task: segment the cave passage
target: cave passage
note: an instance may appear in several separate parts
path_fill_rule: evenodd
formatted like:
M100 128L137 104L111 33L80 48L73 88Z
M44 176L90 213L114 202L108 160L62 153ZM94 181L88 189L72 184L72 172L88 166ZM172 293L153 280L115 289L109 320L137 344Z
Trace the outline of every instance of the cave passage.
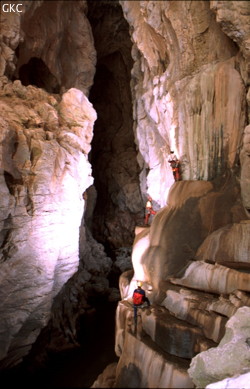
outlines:
M56 78L50 71L46 64L45 64L41 58L32 57L27 64L23 64L19 70L19 78L24 86L32 85L45 89L49 93L60 93L60 86Z
M97 194L91 227L94 238L104 245L109 255L112 255L112 250L122 247L131 247L133 242L135 226L143 222L143 202L141 197L139 179L140 170L137 160L137 153L133 130L132 100L130 86L133 61L131 55L132 44L129 32L128 24L123 15L122 9L118 2L89 2L88 4L88 17L92 28L97 54L97 62L94 83L90 91L89 99L92 103L97 113L97 119L94 126L94 135L89 159L93 170L94 184Z

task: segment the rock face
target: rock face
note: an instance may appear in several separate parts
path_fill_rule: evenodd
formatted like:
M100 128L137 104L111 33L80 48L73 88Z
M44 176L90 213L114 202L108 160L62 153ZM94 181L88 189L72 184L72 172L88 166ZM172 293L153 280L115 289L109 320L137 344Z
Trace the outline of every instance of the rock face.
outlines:
M51 315L51 308L55 297L70 278L77 272L79 265L79 234L85 205L83 194L93 182L91 165L88 161L88 154L90 150L96 113L86 96L93 81L96 55L91 30L86 15L86 1L46 3L42 1L35 3L23 1L21 13L4 13L1 7L1 63L0 67L1 143L1 192L0 205L1 215L0 256L1 267L0 284L1 304L0 308L1 318L0 338L1 348L0 363L1 369L15 365L27 354L41 331L52 317L55 328L64 329L65 339L75 340L76 330L75 316L71 315L70 326L65 327L64 321L59 313ZM77 296L77 281L81 286L90 280L94 287L96 280L91 279L91 255L86 253L89 249L83 228L81 235L81 241L86 243L81 246L80 254L89 259L87 269L81 270L74 287L68 292L66 287L64 300L72 303L71 309L63 308L69 315L73 312L75 301L72 296ZM95 270L96 276L105 275L111 264L106 262L106 255L102 255L103 265ZM64 304L55 301L55 310ZM74 62L68 60L74 56ZM61 91L61 94L49 94ZM107 281L104 289L108 290ZM96 248L96 262L98 257Z
M63 2L40 2L24 2L24 13L1 15L0 108L1 143L0 198L1 225L0 246L0 318L1 368L14 366L28 353L43 327L55 336L49 345L57 349L65 340L74 344L77 340L77 324L80 314L89 311L88 298L98 294L117 300L117 291L110 288L107 280L112 264L102 248L91 236L92 231L116 249L133 241L132 259L133 269L125 271L120 278L121 297L116 314L116 352L120 362L108 367L92 387L196 387L203 373L207 383L225 378L229 371L201 370L202 352L206 352L224 346L226 325L238 320L250 307L249 242L249 163L249 1L125 1L109 3ZM131 298L137 280L141 280L151 302L151 308L140 312L137 333L133 327L133 313ZM143 202L147 194L151 195L157 212L150 227L140 227L143 216ZM176 183L166 158L172 148L180 160L182 181ZM247 330L238 346L245 346L243 366L247 357ZM85 224L83 217L86 197L88 205ZM241 367L235 365L233 374L242 373ZM94 189L89 155L96 181ZM96 138L92 142L94 121ZM238 355L237 345L231 353ZM94 87L90 90L95 72Z
M227 322L225 335L219 344L217 348L212 348L197 355L192 361L189 369L189 373L197 387L204 387L209 384L214 382L219 381L225 377L230 377L239 374L243 374L247 371L249 371L249 365L248 363L250 350L249 345L249 340L250 330L249 321L250 307L243 307L238 309L234 316Z
M18 80L11 84L6 84L1 93L1 155L1 262L1 359L3 365L15 364L30 348L40 331L48 322L53 299L65 283L76 271L79 264L78 241L84 202L82 194L93 181L91 174L91 167L87 159L96 113L82 92L76 89L71 89L58 100L45 92L31 86L24 87Z
M227 168L235 167L239 160L242 136L246 122L246 93L245 88L248 84L247 66L249 59L247 48L249 35L247 21L244 16L249 13L249 5L245 2L230 2L230 4L204 1L194 2L137 2L123 1L121 4L126 18L131 26L131 38L134 43L132 52L135 63L132 70L132 81L134 124L139 151L138 159L141 163L141 187L144 194L147 190L160 206L164 206L169 188L173 181L171 170L166 161L166 155L170 149L174 149L181 162L182 178L186 180L210 180L219 175ZM243 26L240 33L237 13L241 13ZM249 170L249 158L244 158L243 170ZM243 185L245 190L247 185Z
M97 63L94 84L90 94L90 99L99 116L96 121L90 159L93 169L93 174L95 178L95 187L97 191L97 197L92 222L92 230L96 239L112 249L123 247L132 247L135 225L143 223L144 205L141 194L139 178L140 170L137 159L137 152L134 137L131 92L130 88L131 70L133 63L131 55L131 41L129 33L129 28L118 2L89 2L88 17L92 26L95 45L97 52Z
M250 199L249 187L250 189L250 170L249 166L250 146L250 127L248 124L245 129L243 137L243 147L242 147L240 155L242 168L241 169L241 179L240 184L241 182L242 197L244 204L246 208L249 212L250 206L249 197Z
M248 384L250 379L250 373L246 373L239 376L236 376L231 378L227 378L221 381L215 383L209 384L210 385L206 386L206 389L219 389L223 387L225 387L229 389L242 388L247 387Z
M219 191L215 191L211 182L196 181L196 182L185 181L176 183L171 189L168 200L168 205L158 212L154 219L150 229L146 229L140 233L136 237L132 254L132 258L135 275L135 279L139 279L145 281L150 280L153 286L155 293L160 295L160 285L167 279L180 272L184 271L189 261L195 258L195 254L205 237L225 224L240 220L245 217L243 206L237 206L238 195L236 187L231 180L224 187L224 192L220 189ZM248 224L242 224L245 234L247 234ZM243 256L237 259L242 261L246 260L245 250ZM223 209L220 213L216 212L223 203ZM178 236L175 240L176 232L178 230Z
M120 359L116 371L115 385L119 385L121 379L124 387L127 378L126 371L137 354L132 352L125 337L131 336L144 342L154 342L149 351L144 351L148 360L156 361L155 351L159 357L167 353L164 364L169 366L167 387L192 387L189 375L182 364L190 360L198 353L208 349L220 342L224 333L226 322L237 310L241 306L250 305L250 275L243 269L249 266L249 256L246 250L250 241L248 232L249 220L243 220L245 212L244 207L239 204L236 188L232 181L221 187L218 193L211 182L195 182L183 181L175 184L171 189L169 196L169 204L157 213L150 228L146 228L137 234L132 253L133 271L124 273L120 280L120 287L122 298L117 312L116 331L116 351ZM230 263L226 257L224 264L211 255L210 246L205 243L225 229L219 225L227 224L229 231L234 230L246 237L246 243L242 242L242 248L235 253L237 260L230 256ZM141 312L141 329L135 333L133 329L132 294L138 279L143 281L143 285L152 304L151 312ZM147 365L143 364L139 367L140 372L138 380L139 387L145 387L145 379L149 377ZM166 387L166 377L164 380L165 386L158 377L149 376L153 379L150 387ZM217 240L217 251L226 253L224 240ZM223 203L223 215L215 212L219 207ZM238 233L230 241L233 247L237 240ZM161 371L159 362L157 371ZM179 373L183 377L180 382Z
M148 191L160 208L149 228L138 228L132 251L133 271L127 271L120 277L120 288L122 299L117 309L116 328L116 352L120 359L117 366L113 367L113 387L193 387L205 384L196 375L210 376L206 383L211 383L211 369L208 373L199 358L199 353L215 348L223 340L226 322L236 314L239 307L243 310L250 306L249 271L249 234L248 181L249 165L247 113L245 108L249 98L247 93L249 82L249 23L244 16L249 18L250 10L248 3L224 2L137 2L121 1L121 5L130 26L133 45L132 94L133 99L134 125L139 152L141 189L144 195ZM135 332L133 326L132 295L137 280L141 280L152 305L151 311L141 310L139 329ZM171 170L166 161L166 156L173 148L181 162L182 181L174 184ZM184 364L198 354L196 373L186 369ZM229 374L228 369L213 376L213 380L221 380ZM105 376L99 376L94 386L105 387ZM229 375L240 374L247 371L236 366ZM138 362L138 348L143 356L143 363ZM233 350L232 359L240 350L240 345Z
M14 76L22 81L24 85L34 84L45 89L49 92L54 93L74 87L82 90L86 96L92 84L95 71L96 53L94 48L93 39L89 23L86 17L87 7L86 1L76 1L66 2L54 1L52 4L46 1L38 2L34 2L24 1L25 8L20 21L20 31L17 35L15 41L18 46L18 52ZM20 43L17 39L20 34ZM69 60L73 57L74 61Z
M240 261L244 260L246 267L248 267L250 247L250 242L249 238L250 232L250 224L249 220L242 220L240 223L228 224L220 229L217 230L209 236L203 243L200 247L197 253L197 258L203 260L209 259L211 261L223 264L234 265L240 265Z

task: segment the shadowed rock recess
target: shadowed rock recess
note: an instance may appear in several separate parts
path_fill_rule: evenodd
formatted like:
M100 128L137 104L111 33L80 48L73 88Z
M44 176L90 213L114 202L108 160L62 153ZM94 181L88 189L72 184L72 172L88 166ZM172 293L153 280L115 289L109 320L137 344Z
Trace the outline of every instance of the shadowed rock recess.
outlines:
M250 1L110 1L27 1L22 2L22 12L4 12L1 1L0 39L0 379L12 384L16 381L32 387L155 388L248 388L250 379L250 169ZM132 295L139 279L151 303L150 308L139 310L138 327L134 329ZM167 159L171 149L180 161L181 180L176 182ZM155 214L144 226L144 210L148 194L152 197ZM66 369L75 379L64 379Z

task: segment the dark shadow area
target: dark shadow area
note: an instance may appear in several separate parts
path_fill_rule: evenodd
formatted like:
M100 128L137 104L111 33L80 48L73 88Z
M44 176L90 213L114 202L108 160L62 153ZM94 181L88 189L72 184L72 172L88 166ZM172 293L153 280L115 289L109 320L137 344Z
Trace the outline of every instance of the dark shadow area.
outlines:
M133 243L135 226L139 224L143 216L143 203L141 199L139 178L140 168L137 159L137 149L134 136L133 125L132 99L130 86L133 61L131 54L132 46L128 24L124 17L122 8L118 1L107 2L103 1L94 2L88 1L88 16L92 29L97 55L96 71L93 85L90 91L89 99L97 113L97 119L94 125L94 133L89 158L92 168L92 174L94 178L94 185L97 195L91 226L91 231L95 239L104 245L108 253L120 247L130 247Z
M137 388L141 387L142 377L142 373L140 369L132 363L129 363L128 366L124 366L121 371L119 378L118 376L117 387L120 388L126 388L124 387L133 388ZM146 383L145 384L144 388L148 387Z
M110 363L117 362L118 358L114 352L115 336L115 312L117 303L109 303L104 304L100 299L96 304L97 312L90 326L83 318L80 324L79 341L80 347L58 353L51 353L45 367L32 373L28 365L23 364L4 373L0 374L1 389L19 387L37 389L51 389L66 388L70 389L77 388L90 388L97 378Z
M29 60L29 62L21 66L19 70L19 78L24 86L33 85L44 89L50 93L60 93L60 86L57 81L56 77L52 74L47 66L43 61L43 60L39 58L34 57Z

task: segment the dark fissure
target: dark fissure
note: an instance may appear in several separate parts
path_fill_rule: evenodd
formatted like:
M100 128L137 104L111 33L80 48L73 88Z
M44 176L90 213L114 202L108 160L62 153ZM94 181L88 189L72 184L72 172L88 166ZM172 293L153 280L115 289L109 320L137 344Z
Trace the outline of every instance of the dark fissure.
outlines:
M28 63L21 66L19 70L19 78L23 85L27 86L28 85L33 85L46 90L50 93L60 93L60 86L56 78L50 71L44 62L40 58L32 57Z
M88 16L91 24L97 53L97 63L94 84L91 89L89 98L97 113L97 119L95 123L90 160L93 169L94 185L97 194L91 227L94 238L104 245L109 255L113 250L123 247L131 247L134 237L135 225L141 222L143 215L143 206L140 193L139 182L140 170L137 161L137 154L133 131L132 100L130 88L131 72L133 61L131 57L132 44L130 39L128 25L123 15L121 7L117 2L94 2L90 1Z

